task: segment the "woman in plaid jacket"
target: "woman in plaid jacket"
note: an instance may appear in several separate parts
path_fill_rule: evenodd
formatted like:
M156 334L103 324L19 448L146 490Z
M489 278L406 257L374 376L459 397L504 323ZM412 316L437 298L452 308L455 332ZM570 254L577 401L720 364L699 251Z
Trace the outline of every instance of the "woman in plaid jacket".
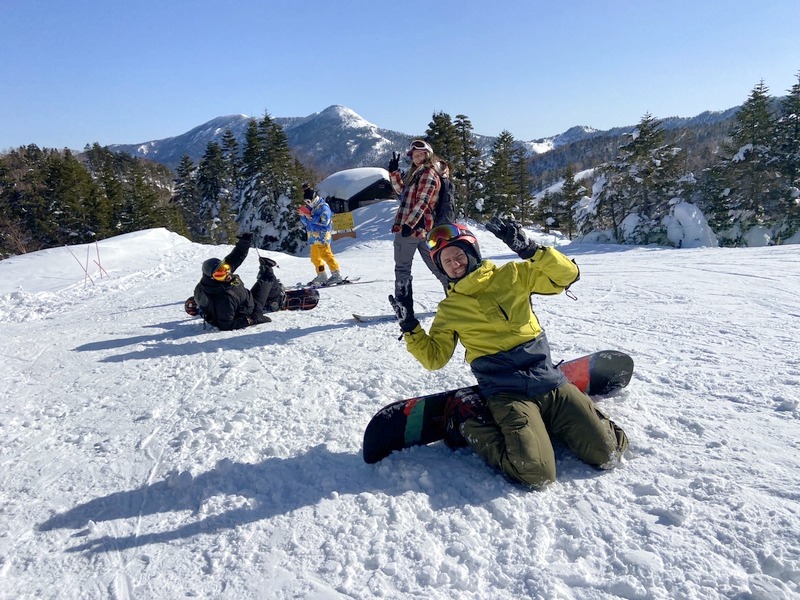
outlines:
M395 287L394 296L413 306L411 269L414 256L418 251L426 265L446 290L448 283L446 275L441 272L431 258L426 242L426 235L433 228L435 208L441 186L440 171L442 162L436 157L430 144L423 140L413 140L406 154L411 158L412 163L408 173L402 174L399 169L400 153L394 152L388 168L391 184L401 200L392 228L394 235Z

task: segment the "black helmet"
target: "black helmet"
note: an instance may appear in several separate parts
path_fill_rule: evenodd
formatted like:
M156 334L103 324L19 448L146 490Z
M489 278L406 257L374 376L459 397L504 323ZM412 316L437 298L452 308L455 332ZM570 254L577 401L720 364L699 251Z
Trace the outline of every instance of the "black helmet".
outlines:
M473 233L463 225L456 223L446 223L433 228L428 234L426 240L432 259L439 269L444 273L440 261L440 251L451 245L459 246L469 256L471 255L475 260L477 265L482 260L479 245L477 239Z
M222 260L215 258L210 258L203 262L202 267L202 274L210 278L214 275L213 274L222 262Z

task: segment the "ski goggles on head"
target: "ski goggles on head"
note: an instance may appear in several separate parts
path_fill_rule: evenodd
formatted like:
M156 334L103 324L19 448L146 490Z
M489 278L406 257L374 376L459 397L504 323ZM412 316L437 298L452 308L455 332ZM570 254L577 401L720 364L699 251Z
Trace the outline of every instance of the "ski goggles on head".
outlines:
M457 224L447 223L433 228L427 235L426 239L427 247L432 251L439 250L450 241L464 236L464 231Z
M413 140L407 152L408 157L412 155L413 151L418 150L426 151L430 154L433 154L433 150L430 144L423 140Z
M213 273L212 276L213 279L219 281L227 281L231 274L231 270L230 266L226 263L221 263Z

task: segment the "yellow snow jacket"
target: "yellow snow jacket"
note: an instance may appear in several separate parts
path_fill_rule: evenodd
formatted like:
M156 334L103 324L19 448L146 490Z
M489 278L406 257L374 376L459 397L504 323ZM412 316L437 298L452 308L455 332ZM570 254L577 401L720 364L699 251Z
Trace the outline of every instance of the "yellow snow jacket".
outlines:
M549 354L549 346L530 304L530 294L559 294L579 279L579 270L576 264L554 248L542 247L528 260L511 262L499 267L486 259L470 274L450 285L447 297L439 303L436 315L428 333L420 327L404 335L408 349L429 371L444 367L452 356L459 339L466 350L466 358L485 393L515 389L521 392L524 386L529 394L541 388L553 389L562 378L552 365ZM531 381L543 378L549 380L536 383L531 388ZM524 376L527 382L508 380Z

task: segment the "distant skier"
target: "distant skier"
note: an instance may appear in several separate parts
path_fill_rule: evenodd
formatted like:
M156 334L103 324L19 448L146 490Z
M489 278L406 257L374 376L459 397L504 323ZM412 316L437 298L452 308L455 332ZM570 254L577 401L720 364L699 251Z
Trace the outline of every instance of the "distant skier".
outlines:
M402 174L399 169L400 154L395 152L387 168L392 186L401 199L391 230L394 234L395 290L394 295L413 304L412 276L411 272L414 256L418 252L429 269L446 289L448 284L447 277L435 266L425 241L426 235L434 227L434 213L441 186L440 168L447 168L443 161L436 157L430 144L423 140L414 140L405 154L411 158L412 164L407 173Z
M308 240L310 245L310 258L315 267L317 275L308 285L328 285L341 283L342 279L339 270L339 265L331 249L332 233L332 212L326 201L318 195L308 183L303 184L304 205L299 208L301 222L306 227ZM326 276L325 267L326 263L331 272L330 277Z
M231 330L272 321L262 313L280 310L283 302L284 290L283 286L274 274L273 269L278 264L267 257L259 257L260 266L256 282L250 290L245 287L240 277L233 272L245 261L252 241L250 232L240 235L234 249L224 259L210 258L202 263L202 277L194 291L194 299L201 310L206 321L222 330Z
M439 303L435 317L428 334L422 329L410 303L389 297L400 323L408 349L427 369L439 369L448 364L460 340L486 403L471 394L469 402L455 402L446 409L448 431L445 439L452 445L469 445L491 465L500 469L512 479L531 486L541 486L555 480L556 466L551 437L562 441L582 460L601 469L616 466L628 445L627 434L595 407L590 398L581 392L553 365L546 336L531 307L530 294L559 294L579 279L579 269L575 263L554 248L542 247L529 240L518 222L494 219L487 227L523 259L498 267L488 260L482 260L477 240L471 231L459 224L447 224L434 228L426 237L433 259L449 279L448 296Z

